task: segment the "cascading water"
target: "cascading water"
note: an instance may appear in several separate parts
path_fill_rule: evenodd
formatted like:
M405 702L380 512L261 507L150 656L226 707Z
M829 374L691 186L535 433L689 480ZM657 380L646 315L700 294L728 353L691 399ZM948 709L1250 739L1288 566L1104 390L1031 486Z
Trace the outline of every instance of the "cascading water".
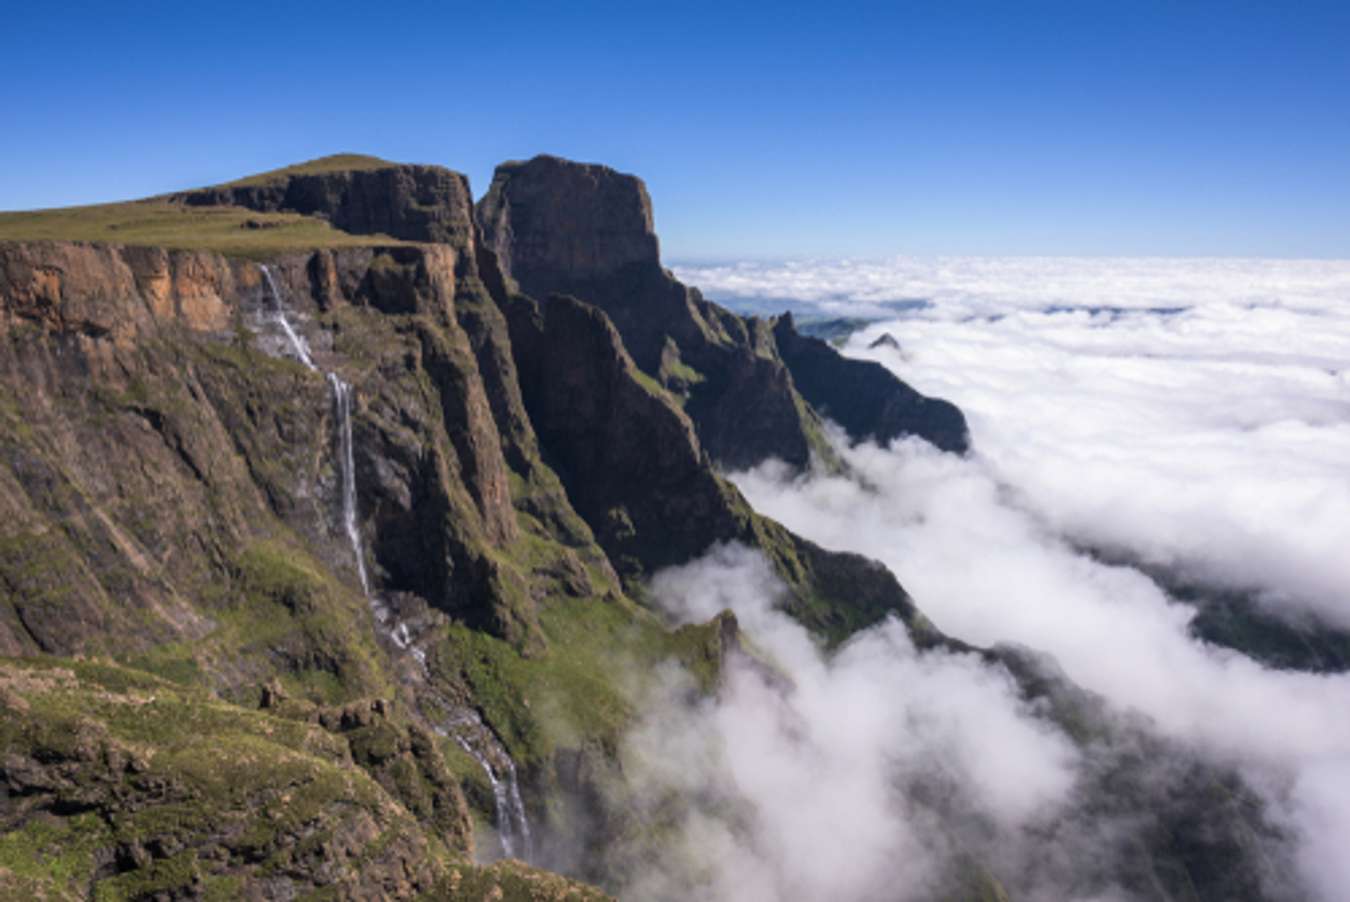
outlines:
M492 790L498 817L498 831L504 854L508 857L517 857L528 860L532 853L532 839L527 817L519 791L514 763L475 710L458 707L437 729L455 740L465 752L475 759L485 772ZM500 763L500 772L492 763L494 758Z
M514 762L491 730L473 709L452 706L453 713L436 730L456 741L482 768L492 788L502 849L506 856L529 859L531 853L531 835L525 809L520 795ZM338 431L340 479L343 527L354 555L363 592L369 601L375 620L395 646L413 657L423 678L429 675L425 652L416 645L409 626L398 619L390 609L372 593L358 524L351 408L352 387L333 372L325 371L325 376L331 388ZM273 306L272 312L292 354L309 370L319 372L306 341L293 327L287 316L280 290L267 265L259 265ZM429 682L426 689L435 691Z
M302 337L296 332L287 318L280 291L268 266L260 263L260 268L272 302L274 318L281 329L293 353L308 370L318 371L312 359L308 345Z
M342 512L344 528L353 551L363 592L368 598L371 594L360 534L357 523L355 477L351 415L351 386L332 372L327 372L327 378L333 390L335 412L338 420L341 469Z

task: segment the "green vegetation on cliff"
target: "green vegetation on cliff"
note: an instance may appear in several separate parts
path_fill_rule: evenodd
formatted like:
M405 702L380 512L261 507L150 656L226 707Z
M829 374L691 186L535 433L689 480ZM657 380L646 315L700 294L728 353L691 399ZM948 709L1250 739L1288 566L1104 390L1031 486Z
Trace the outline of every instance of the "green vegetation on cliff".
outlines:
M306 175L319 175L360 171L371 171L396 167L401 165L375 156L347 153L334 154L260 173L225 183L220 187L247 187L283 183L293 176Z
M398 240L382 235L352 235L319 218L284 212L259 212L242 207L220 206L191 206L160 199L24 212L0 212L0 241L38 240L103 242L127 245L215 251L230 256L264 260L281 253L328 247L367 246L373 243L399 244Z

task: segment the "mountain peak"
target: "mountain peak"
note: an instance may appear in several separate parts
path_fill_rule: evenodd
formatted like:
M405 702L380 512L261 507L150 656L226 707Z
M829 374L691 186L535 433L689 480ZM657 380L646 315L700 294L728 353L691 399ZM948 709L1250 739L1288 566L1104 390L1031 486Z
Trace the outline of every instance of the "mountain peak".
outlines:
M490 189L479 205L478 214L486 241L527 293L543 296L561 287L583 284L634 266L659 271L659 244L655 233L651 201L643 180L602 165L577 162L541 154L526 161L512 161L497 166Z

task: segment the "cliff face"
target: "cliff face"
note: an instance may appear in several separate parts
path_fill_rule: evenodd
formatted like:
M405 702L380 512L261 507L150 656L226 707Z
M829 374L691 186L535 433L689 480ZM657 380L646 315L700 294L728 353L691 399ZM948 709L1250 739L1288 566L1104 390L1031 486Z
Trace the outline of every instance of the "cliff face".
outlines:
M825 639L836 642L892 613L909 623L921 643L938 640L890 572L855 555L825 551L753 511L736 488L715 472L692 423L675 398L637 368L611 322L601 310L567 296L554 296L542 303L517 295L508 304L512 343L518 356L524 398L544 451L566 486L570 497L632 592L641 593L644 581L660 568L692 560L717 542L740 542L764 551L792 593L786 608Z
M501 291L506 283L472 236L456 245L347 248L279 257L269 264L274 292L258 265L206 253L55 243L0 244L0 460L0 649L11 655L104 655L247 706L284 696L307 718L320 718L318 705L363 705L370 697L400 697L408 712L389 725L388 752L349 755L383 793L370 802L438 821L447 860L466 853L473 838L460 787L492 815L492 794L473 787L473 761L446 777L423 738L430 713L465 703L478 708L542 794L555 791L557 762L595 753L563 745L526 702L544 690L577 707L562 729L585 747L621 728L626 716L617 660L630 652L578 643L571 620L584 617L640 634L655 654L703 654L686 633L669 634L627 598L655 568L694 557L715 540L739 538L768 550L796 591L793 610L834 640L891 612L913 619L913 606L888 572L811 546L756 514L717 476L677 401L636 368L604 312L579 302L539 304ZM176 854L221 863L174 872L208 884L231 873L253 886L249 848L189 823L127 835L137 851L123 869L144 876ZM357 526L375 594L398 616L431 668L421 675L363 596L342 521L338 410L325 371L351 385ZM115 775L27 776L36 763L6 774L47 787L33 809L6 809L7 823L27 823L33 812L63 809L88 786L124 786ZM414 829L390 893L430 885L446 870ZM120 817L117 797L154 808L134 782L90 802L107 817ZM262 791L237 799L242 825L272 804ZM46 755L20 732L9 739L14 762ZM306 344L318 372L296 360L281 314ZM571 691L557 689L558 667L582 668L587 680ZM348 878L301 868L292 879L321 886ZM204 792L184 776L185 800Z
M606 818L624 809L615 752L641 697L633 682L673 658L713 693L724 657L743 646L733 616L672 630L641 603L647 577L728 540L761 549L789 589L783 606L829 646L891 614L906 622L917 645L968 649L933 630L889 571L865 558L823 550L755 512L713 465L743 466L773 455L803 466L821 445L816 403L861 438L915 433L955 450L960 413L798 337L788 321L745 320L705 300L661 270L648 199L640 181L605 169L544 158L503 167L475 218L463 176L433 167L310 168L181 195L176 203L319 215L343 230L405 240L272 254L266 267L213 253L54 242L0 242L0 653L23 659L0 661L0 895L188 897L602 898L597 892L512 862L482 869L469 863L485 839L474 819L533 825L540 839L583 835L602 848ZM532 860L586 871L562 846L541 841ZM501 787L518 772L523 805L504 812ZM867 397L847 406L836 381Z
M232 550L267 536L269 519L316 543L317 553L345 569L351 552L321 530L337 515L315 488L335 481L331 392L322 375L250 348L253 331L273 350L284 347L276 312L256 266L208 255L62 245L9 245L1 252L10 352L5 358L12 416L26 428L12 431L9 508L40 542L23 542L30 557L39 543L57 557L84 558L81 548L106 547L112 562L90 562L87 590L71 597L112 601L104 585L114 571L125 569L117 596L133 585L138 614L171 629L197 621L175 605L196 583L225 573ZM323 320L331 329L313 332L315 358L357 387L354 425L359 507L377 575L392 591L411 591L434 605L519 643L535 642L524 577L499 552L519 538L502 444L473 343L458 319L457 297L485 355L490 354L492 327L506 328L488 299L472 297L480 289L469 257L437 244L423 248L364 249L277 260L273 267L297 322ZM87 630L64 628L58 637L44 634L41 610L30 610L22 604L3 642L15 649L31 642L49 651L85 651L85 642L114 642L106 618L125 604L99 604ZM502 414L524 420L508 392L501 397ZM117 450L130 448L143 467L129 467ZM168 559L171 582L154 562Z
M827 455L816 416L795 393L790 378L762 329L711 304L661 268L649 197L641 180L601 166L579 164L550 157L537 157L527 162L501 165L477 212L485 240L523 293L540 299L563 293L595 305L608 314L640 369L682 399L713 459L730 468L746 467L773 455L800 467L808 464L812 450Z
M321 217L343 231L358 234L380 234L409 241L442 242L461 247L472 238L472 202L467 180L462 174L437 166L391 164L373 169L285 174L246 183L214 187L172 195L167 200L191 206L236 206L264 212L291 212Z
M773 331L776 346L803 397L824 416L838 423L855 439L869 440L884 445L894 439L906 436L918 436L944 451L962 454L969 449L969 435L964 416L956 406L943 400L926 397L898 379L880 364L843 357L821 339L797 334L790 312L774 320Z
M487 243L524 293L541 299L555 293L574 296L603 309L611 318L640 369L679 398L715 462L735 470L775 456L799 467L807 466L813 452L828 460L831 454L821 436L819 412L837 419L853 439L886 439L903 434L919 435L946 450L964 451L966 446L964 419L952 404L924 398L888 373L843 358L823 343L818 348L792 331L790 320L772 329L768 323L735 315L674 279L661 267L649 196L641 180L607 168L541 156L526 162L500 165L476 213Z

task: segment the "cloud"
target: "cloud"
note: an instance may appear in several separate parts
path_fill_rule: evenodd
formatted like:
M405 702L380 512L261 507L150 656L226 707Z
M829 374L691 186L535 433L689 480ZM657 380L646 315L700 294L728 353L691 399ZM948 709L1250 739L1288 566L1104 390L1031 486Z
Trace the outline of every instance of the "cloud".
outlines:
M833 655L824 655L804 629L775 608L783 589L761 556L741 546L725 544L699 560L657 575L650 596L676 623L702 623L726 606L735 611L754 652L727 658L722 689L714 699L698 694L687 674L672 666L658 676L640 708L643 716L624 741L621 753L624 793L618 805L644 829L610 844L612 859L626 864L608 875L623 898L771 901L827 898L850 902L943 898L954 892L974 895L979 881L991 876L1015 898L1061 902L1156 898L1154 871L1181 867L1172 837L1185 835L1189 855L1231 855L1234 842L1253 860L1225 866L1234 896L1301 898L1301 884L1288 874L1286 843L1239 802L1223 802L1226 768L1195 753L1190 743L1158 737L1149 725L1070 689L1069 696L1091 738L1072 743L1049 716L1046 701L1028 702L1006 670L977 655L915 650L902 624L892 620L862 632ZM1294 804L1312 804L1301 823L1336 824L1337 810L1311 788ZM1279 806L1291 782L1280 769L1263 766L1250 772L1268 783ZM1315 841L1300 848L1312 874L1329 862ZM640 848L655 834L658 848Z
M844 352L880 361L918 389L958 402L970 420L976 451L969 459L943 455L918 442L843 450L854 476L795 475L773 464L733 477L755 507L825 546L857 551L883 560L942 629L979 644L1013 641L1051 653L1073 681L1151 720L1160 734L1218 764L1235 766L1297 838L1302 876L1327 899L1339 898L1349 877L1339 845L1350 817L1350 676L1271 671L1240 654L1197 643L1186 630L1193 613L1135 568L1107 565L1080 550L1100 548L1210 584L1253 591L1272 612L1350 626L1350 378L1350 263L1331 261L1044 260L1038 259L856 262L710 268L680 273L718 300L792 297L797 310L888 317L852 337ZM905 354L867 346L884 331L898 339ZM933 303L897 312L890 303L916 297Z
M831 315L885 316L893 303L924 299L951 313L965 316L1044 308L1052 305L1138 309L1191 305L1198 298L1245 307L1273 303L1296 310L1321 310L1350 298L1350 262L1325 260L1061 258L1035 257L987 258L925 258L899 257L883 260L821 260L673 267L677 277L702 289L709 297L738 307L764 300Z
M1292 617L1308 612L1350 628L1350 501L1350 479L1344 478L1350 443L1350 263L1331 261L1062 260L1023 258L717 267L683 272L716 297L794 294L814 309L832 312L861 300L870 308L894 298L928 297L934 304L873 325L853 337L845 352L881 362L920 390L953 400L967 413L977 451L991 474L1056 531L1086 545L1122 553L1205 582L1256 592L1273 609ZM898 338L904 353L867 347L882 332Z
M898 620L865 631L832 657L824 656L803 628L773 607L783 590L760 555L730 544L691 564L663 572L654 579L651 596L678 622L702 622L725 607L733 610L759 654L772 661L777 677L744 657L732 657L719 698L694 702L682 675L672 670L644 707L644 722L624 743L624 772L638 810L667 811L675 798L687 806L677 821L677 850L636 869L621 896L648 899L689 898L760 900L930 898L957 864L962 839L949 813L959 807L994 835L1015 835L1053 814L1071 794L1079 753L1065 737L1020 700L1010 676L973 655L917 654ZM943 802L922 805L923 791Z

